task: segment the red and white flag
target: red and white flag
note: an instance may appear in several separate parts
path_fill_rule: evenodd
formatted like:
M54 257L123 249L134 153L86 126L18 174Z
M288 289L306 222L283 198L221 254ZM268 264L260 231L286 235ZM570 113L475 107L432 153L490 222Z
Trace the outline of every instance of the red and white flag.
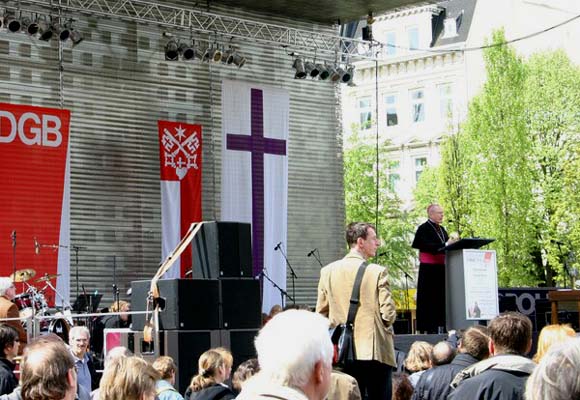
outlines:
M0 276L8 276L16 269L35 269L37 278L47 274L59 274L55 286L64 299L69 299L69 256L70 252L69 233L70 186L69 167L69 136L70 112L66 110L0 103L0 166L1 176L0 203ZM59 306L61 298L55 299L53 291L46 291L45 294L50 305L57 299ZM26 288L17 286L18 292Z
M191 223L201 221L202 215L201 201L202 155L202 125L197 125L159 120L158 125L160 152L160 170L162 205L162 259L164 260L178 244L187 231ZM185 272L191 268L192 262L191 247L188 247L182 254L179 259L162 278L168 279L185 277Z

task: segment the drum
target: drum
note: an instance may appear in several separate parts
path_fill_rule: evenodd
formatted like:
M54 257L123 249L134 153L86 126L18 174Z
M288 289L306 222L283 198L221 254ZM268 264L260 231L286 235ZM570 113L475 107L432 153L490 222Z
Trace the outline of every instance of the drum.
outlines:
M34 313L33 304L33 300L31 294L27 293L23 293L14 297L13 301L19 309L19 313L21 318L30 318ZM26 321L21 321L24 323Z
M52 320L49 325L48 329L48 333L53 333L60 337L64 342L68 344L69 340L69 334L70 326L67 321L63 318L58 318Z

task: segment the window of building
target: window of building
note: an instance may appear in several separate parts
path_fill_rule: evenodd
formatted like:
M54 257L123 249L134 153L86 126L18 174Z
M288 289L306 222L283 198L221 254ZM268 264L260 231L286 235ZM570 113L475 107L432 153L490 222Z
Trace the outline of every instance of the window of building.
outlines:
M415 182L416 184L419 180L420 176L424 170L427 165L427 158L425 157L418 157L414 159L415 163Z
M391 31L386 33L386 55L391 56L397 55L396 54L396 33L393 31Z
M419 48L419 31L417 27L411 27L407 29L408 37L409 49L411 50L415 50Z
M411 102L412 123L424 122L425 118L425 111L424 90L422 89L418 89L410 91Z
M453 88L451 83L446 83L438 86L439 91L440 111L440 115L442 120L447 121L451 121L453 118Z
M363 130L370 129L372 122L372 114L371 101L370 97L366 97L358 99L359 117L360 129Z
M399 193L400 187L400 161L396 160L392 160L388 162L388 184L389 190L395 193Z
M394 126L398 125L397 102L397 95L385 95L386 118L387 126Z

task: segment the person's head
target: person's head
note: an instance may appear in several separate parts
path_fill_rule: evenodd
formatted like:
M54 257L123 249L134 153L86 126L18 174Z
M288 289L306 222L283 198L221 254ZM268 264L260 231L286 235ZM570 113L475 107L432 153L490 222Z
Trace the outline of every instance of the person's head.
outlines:
M353 222L348 225L346 231L346 241L349 247L356 250L367 259L375 256L377 250L380 246L380 239L377 238L376 229L372 224L361 222Z
M544 326L541 331L538 340L536 353L532 359L537 363L539 363L541 359L552 345L568 340L571 338L575 337L575 331L568 325L561 325L556 324Z
M272 306L268 315L269 315L270 319L271 318L275 315L283 311L282 305L276 304Z
M90 339L90 332L86 326L75 326L69 330L69 345L72 353L78 358L82 358L88 350Z
M9 300L13 300L16 295L16 290L15 286L13 282L10 278L5 277L1 277L0 280L0 296L4 296Z
M411 346L406 358L405 363L405 367L408 371L412 372L416 372L428 369L431 367L431 354L433 346L429 343L424 341L415 341Z
M478 360L482 360L489 357L489 330L486 326L477 325L469 328L464 332L459 344L459 352L468 354L477 359Z
M231 371L231 358L228 360L224 355L224 353L215 349L210 349L203 353L198 360L198 371L197 375L193 376L190 385L191 389L196 392L213 385L217 383L223 383L229 375L227 371Z
M309 400L321 400L325 398L330 387L333 352L333 348L328 331L330 321L319 314L303 310L289 310L278 314L261 329L255 341L260 369L259 376L274 384L296 388L304 392Z
M39 337L28 344L24 351L21 367L21 376L22 398L27 400L62 399L74 399L76 394L77 378L74 359L64 343L60 340L55 339L51 337Z
M109 350L106 355L104 361L104 368L106 369L109 365L113 363L117 360L121 358L125 358L131 356L132 352L125 347L123 346L118 346Z
M441 341L434 345L432 349L431 356L431 360L432 366L438 366L448 364L452 361L455 356L455 350L449 343L445 341Z
M525 395L526 400L561 400L576 399L580 398L580 379L578 379L580 372L580 340L576 338L565 342L558 343L551 347L541 360L527 380Z
M1 351L0 356L9 360L13 360L18 354L20 343L18 333L15 328L9 325L4 324L0 324L0 347Z
M490 352L492 355L513 353L523 355L529 352L532 342L532 324L529 318L518 312L505 312L494 318L489 324L490 342L489 341Z
M231 352L227 349L223 347L218 347L213 349L219 353L222 357L224 361L225 372L225 376L224 380L226 380L230 378L233 364L233 356Z
M428 217L429 219L438 224L441 224L443 220L444 216L444 212L442 207L438 204L431 204L427 207L427 211Z
M233 375L232 382L233 389L237 392L241 392L242 385L245 381L254 375L259 371L259 364L257 358L252 358L247 360L240 364L236 370Z
M169 381L172 385L175 384L175 375L177 371L177 367L174 361L171 357L167 356L161 356L156 359L152 365L154 369L159 373L160 379L164 380Z
M402 372L397 372L392 374L392 400L411 400L414 390L414 389L409 379L407 374Z
M131 310L131 305L128 301L121 300L113 302L109 308L109 312L130 312ZM120 314L119 317L121 320L126 321L129 319L129 314Z
M121 357L111 364L105 370L99 386L101 400L116 400L120 399L127 400L154 400L156 395L155 386L159 376L156 370L144 360L134 356L129 357Z

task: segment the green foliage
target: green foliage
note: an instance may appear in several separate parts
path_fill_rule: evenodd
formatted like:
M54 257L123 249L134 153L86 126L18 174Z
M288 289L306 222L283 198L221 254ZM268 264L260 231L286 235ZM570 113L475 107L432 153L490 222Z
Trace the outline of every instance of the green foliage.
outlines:
M401 273L397 267L408 270L415 252L410 248L413 232L413 225L410 221L408 213L400 210L400 201L392 191L385 175L379 176L378 195L378 215L377 211L376 156L376 147L367 143L359 137L358 132L354 130L349 139L349 146L344 152L344 183L347 223L354 221L361 221L377 223L378 234L383 244L378 252L386 255L377 258L376 262L386 266L395 266L390 272L397 276ZM386 144L381 144L379 148L379 155L386 155ZM387 160L380 160L380 166L387 165Z
M570 251L580 245L580 228L577 217L580 213L578 142L577 137L580 103L580 76L578 67L572 65L562 52L534 55L527 63L518 58L513 49L507 46L495 46L484 51L487 73L487 80L481 92L470 104L467 118L457 134L447 138L442 146L442 162L433 181L437 181L435 192L445 208L447 217L455 221L453 228L467 235L496 238L491 247L498 251L499 286L514 286L565 283L564 263L571 267L578 263ZM502 30L492 33L492 43L500 43L506 41Z

